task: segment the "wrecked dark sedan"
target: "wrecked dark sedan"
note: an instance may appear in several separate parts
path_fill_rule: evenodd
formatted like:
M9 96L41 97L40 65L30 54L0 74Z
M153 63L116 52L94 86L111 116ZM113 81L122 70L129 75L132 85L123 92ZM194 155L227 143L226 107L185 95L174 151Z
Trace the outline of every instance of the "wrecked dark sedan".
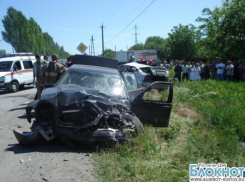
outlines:
M116 68L117 62L115 68L107 68L115 66L106 66L107 64L98 65L97 61L101 59L106 62L112 60L96 57L96 61L85 62L82 60L91 59L92 56L87 56L75 55L75 64L66 71L59 80L54 87L45 89L42 94L41 99L30 103L26 108L27 118L28 122L32 123L31 132L22 132L14 130L15 135L20 144L27 145L34 144L41 140L45 139L49 141L55 138L59 139L68 146L72 147L76 144L81 144L93 142L102 142L109 143L127 141L128 137L144 130L141 121L146 124L158 127L167 127L169 120L172 104L172 99L173 89L171 83L167 83L157 82L146 88L136 79L134 74L130 73L124 73L121 75ZM33 110L35 111L35 118L32 122ZM95 64L93 65L85 65L87 64ZM157 96L161 99L156 99Z

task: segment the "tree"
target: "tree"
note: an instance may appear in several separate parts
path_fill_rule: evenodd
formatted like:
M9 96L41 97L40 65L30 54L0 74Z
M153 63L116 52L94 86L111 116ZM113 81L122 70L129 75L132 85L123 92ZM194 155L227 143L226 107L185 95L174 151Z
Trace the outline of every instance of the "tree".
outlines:
M28 21L26 18L21 12L16 10L12 7L9 7L7 13L8 14L4 17L2 21L5 29L5 31L2 31L2 35L5 42L10 43L14 48L16 52L27 52L40 53L50 55L53 53L57 53L60 57L68 57L69 53L65 51L63 46L60 47L58 44L54 42L52 37L47 33L42 33L42 29L32 17Z
M144 50L144 44L143 43L139 43L137 44L136 44L130 47L128 50Z
M24 30L24 26L26 29L28 22L28 21L24 15L19 11L15 10L13 7L11 7L7 9L7 14L2 21L5 31L2 31L3 40L6 42L11 44L17 52L25 51L29 51L29 47L28 43L25 42L26 37L23 35L25 35Z
M203 11L203 17L199 17L196 21L204 23L199 27L205 37L204 39L204 43L206 47L208 52L214 57L220 57L224 59L230 58L237 59L245 57L245 51L244 53L245 45L245 23L244 25L245 19L245 0L225 0L220 8L216 8L212 11L206 7Z
M196 28L192 25L188 25L184 26L180 24L178 27L176 26L170 31L172 32L168 34L167 44L168 44L170 50L169 51L170 56L172 59L176 59L188 61L195 59L196 59L196 47L197 43L200 39L199 35L195 30Z
M0 50L0 58L1 56L6 54L6 51L4 50Z
M114 55L114 51L110 49L106 49L105 51L104 49L104 57L110 58L114 58L115 56Z
M160 51L161 57L167 57L167 49L166 44L167 46L167 40L158 36L151 36L147 38L145 42L144 48L147 49L152 49Z

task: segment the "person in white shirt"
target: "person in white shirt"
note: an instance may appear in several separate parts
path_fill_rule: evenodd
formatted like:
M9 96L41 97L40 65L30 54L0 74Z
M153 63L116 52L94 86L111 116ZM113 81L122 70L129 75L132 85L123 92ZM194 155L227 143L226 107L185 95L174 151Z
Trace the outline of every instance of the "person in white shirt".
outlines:
M184 66L182 66L183 76L182 75L182 80L183 82L185 78L188 82L189 77L188 79L188 72L189 66L186 65L186 62L184 62Z
M225 68L225 64L223 64L223 63L220 59L219 62L216 66L217 72L217 80L223 81L223 73Z
M188 79L191 80L190 78L191 74L192 67L193 69L194 67L194 62L190 63L189 61L188 63L188 68L189 66L188 71Z
M231 63L231 61L228 61L228 64L226 68L227 71L226 74L229 82L233 81L233 79L234 67Z
M198 68L198 63L196 63L194 68L193 66L191 69L190 76L190 80L195 81L200 81L200 76L201 70L199 66Z

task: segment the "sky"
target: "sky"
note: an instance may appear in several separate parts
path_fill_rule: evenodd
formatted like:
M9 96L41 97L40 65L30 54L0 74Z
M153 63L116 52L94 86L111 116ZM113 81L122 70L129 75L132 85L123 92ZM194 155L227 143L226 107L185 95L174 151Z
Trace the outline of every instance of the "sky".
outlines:
M180 24L184 25L193 24L199 26L195 20L202 15L202 10L209 7L212 11L216 7L221 7L223 0L102 0L47 0L0 0L0 32L5 31L2 22L7 13L7 8L11 6L24 14L27 19L33 18L41 28L43 32L47 32L59 45L64 47L64 50L71 54L80 54L77 48L81 42L87 46L86 54L92 52L91 39L93 35L93 40L95 56L102 53L102 31L101 27L103 23L104 41L104 49L110 49L118 51L122 50L125 51L135 44L135 27L137 27L137 43L144 43L148 36L159 36L163 38L167 38L173 27ZM12 53L12 46L4 41L0 33L0 50L3 49L8 53Z

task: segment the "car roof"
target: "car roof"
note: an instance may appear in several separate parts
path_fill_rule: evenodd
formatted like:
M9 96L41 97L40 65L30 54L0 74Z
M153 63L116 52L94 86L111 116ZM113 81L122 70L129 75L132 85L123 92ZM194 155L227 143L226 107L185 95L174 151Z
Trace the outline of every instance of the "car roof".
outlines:
M29 57L31 56L16 56L14 57L10 57L0 58L0 62L5 61L12 61L23 60L27 61L25 60L36 60L34 56Z
M129 63L123 64L123 65L136 67L137 68L146 68L153 67L148 65L147 65L134 62Z
M116 69L109 68L97 66L86 65L74 64L69 68L69 70L74 71L79 71L90 72L94 72L103 74L107 74L116 75L120 76L120 74L118 70Z

